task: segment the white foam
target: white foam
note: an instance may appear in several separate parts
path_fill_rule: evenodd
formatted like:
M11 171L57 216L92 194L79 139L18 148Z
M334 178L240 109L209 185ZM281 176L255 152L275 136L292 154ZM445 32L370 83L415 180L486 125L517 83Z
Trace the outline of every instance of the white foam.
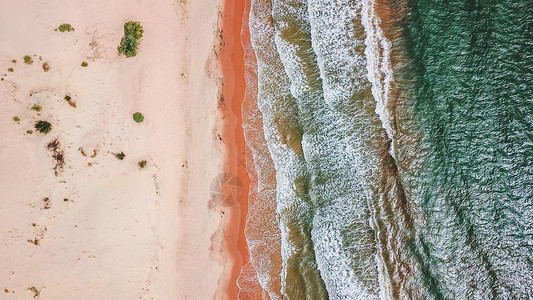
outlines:
M390 152L395 159L395 133L392 127L393 118L389 109L391 84L393 81L393 73L390 61L390 51L392 45L390 41L386 39L380 26L380 20L374 11L375 4L375 0L362 0L362 6L361 21L366 33L365 43L366 47L365 53L367 60L368 79L372 84L372 93L376 101L376 112L379 116L382 124L392 142ZM384 54L380 56L380 51Z

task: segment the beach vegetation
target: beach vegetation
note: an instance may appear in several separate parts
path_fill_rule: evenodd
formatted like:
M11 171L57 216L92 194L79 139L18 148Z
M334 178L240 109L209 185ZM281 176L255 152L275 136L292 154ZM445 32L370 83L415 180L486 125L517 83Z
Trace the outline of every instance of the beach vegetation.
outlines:
M125 157L125 155L122 151L121 153L115 154L115 157L120 160L123 160Z
M16 59L12 59L11 61L12 63L16 63L18 61Z
M25 63L28 64L32 64L33 62L32 57L28 55L26 55L25 57L24 55L24 59L23 57Z
M33 130L27 130L26 133L28 134L32 134L33 132Z
M61 32L70 32L75 30L74 27L71 26L71 24L65 23L63 24L61 24L57 29Z
M28 242L33 244L35 245L39 245L40 243L39 244L39 239L37 238L33 239L35 240L29 239ZM40 293L36 293L37 295Z
M48 72L51 68L48 62L46 62L42 64L42 69L43 67L44 72Z
M40 105L34 104L31 108L31 110L33 110L37 112L39 112L43 109L42 108Z
M138 164L141 169L145 168L147 164L147 161L145 160L143 160L138 163Z
M58 139L57 138L52 141L48 143L46 148L50 151L52 152L52 158L55 159L56 163L55 168L54 166L55 175L58 176L59 172L63 170L65 165L65 159L64 152L60 147L60 143ZM48 197L47 199L46 197L45 202L47 201Z
M14 119L12 120L18 123L20 122L20 118L17 116L15 116L11 119Z
M133 118L135 121L135 122L139 123L143 122L144 118L144 117L141 112L137 112L133 114Z
M14 69L11 67L7 69L9 73L10 72L14 72Z
M88 66L88 62L84 61L81 63L82 68L83 67L87 67Z
M46 134L51 131L52 127L51 123L44 121L40 120L42 121L38 121L34 124L34 128L38 131L42 133Z
M39 291L35 286L31 286L33 287L29 287L28 290L32 291L34 294L33 298L39 298L40 293L40 289ZM38 245L38 241L36 238L36 243L33 244ZM30 239L29 241L31 241Z
M124 35L121 40L120 46L117 47L118 52L125 55L127 57L133 57L137 55L138 42L143 36L144 31L142 27L139 22L130 21L124 24Z

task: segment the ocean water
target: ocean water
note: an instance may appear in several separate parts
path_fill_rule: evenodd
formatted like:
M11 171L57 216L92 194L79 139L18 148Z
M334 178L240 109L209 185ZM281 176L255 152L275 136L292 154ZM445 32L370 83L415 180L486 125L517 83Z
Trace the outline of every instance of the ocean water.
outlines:
M244 39L246 53L247 91L243 109L244 130L248 149L248 168L252 178L249 213L245 232L250 251L250 264L243 269L239 283L241 299L528 299L533 296L533 2L524 1L286 0L249 0ZM249 277L256 277L263 291L258 292L246 286Z

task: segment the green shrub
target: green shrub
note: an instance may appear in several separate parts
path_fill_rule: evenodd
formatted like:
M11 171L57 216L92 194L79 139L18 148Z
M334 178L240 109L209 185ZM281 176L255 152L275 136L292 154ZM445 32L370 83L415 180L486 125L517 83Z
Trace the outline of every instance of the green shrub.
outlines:
M135 121L135 122L139 123L143 122L144 118L144 116L139 112L137 112L133 114L133 118Z
M71 96L67 95L63 98L67 101L71 101L72 97L71 99Z
M13 121L18 122L16 123L20 122L20 118L18 116L14 116L13 119Z
M32 56L27 55L25 57L24 55L24 59L23 57L25 63L28 64L32 64L33 62L32 58L30 57Z
M14 72L14 69L11 67L7 69L9 73L10 72Z
M123 160L125 157L125 155L122 151L121 153L115 154L116 158L120 160Z
M37 112L39 112L43 109L42 108L40 105L34 104L31 108L31 110L33 110Z
M118 52L122 54L126 55L126 57L132 57L136 56L137 52L138 42L142 37L144 32L142 27L139 22L130 21L124 24L124 35L121 40L120 46L117 47Z
M146 164L147 166L147 161L145 160L143 160L138 163L138 164L141 169L145 168Z
M34 128L38 131L42 133L46 134L51 131L52 126L50 125L52 124L46 121L38 121L34 124Z
M81 64L82 67L87 67L88 65L89 64L85 61L84 60Z
M33 132L33 130L27 130L26 133L28 134L32 134Z
M12 63L16 63L18 61L16 59L12 59L11 61Z
M62 24L58 27L58 30L61 32L63 32L68 31L66 32L74 31L74 29L70 24L66 23Z

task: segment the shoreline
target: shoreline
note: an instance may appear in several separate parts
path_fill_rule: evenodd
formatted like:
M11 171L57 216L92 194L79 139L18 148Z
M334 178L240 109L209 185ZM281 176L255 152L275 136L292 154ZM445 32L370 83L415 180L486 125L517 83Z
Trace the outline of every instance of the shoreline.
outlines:
M237 283L241 270L249 261L249 251L244 232L248 209L248 200L251 182L246 169L246 144L242 127L243 121L241 107L245 95L244 50L241 41L241 34L245 5L244 1L234 0L223 0L223 9L221 31L222 43L220 51L220 58L223 80L221 95L221 108L223 115L223 140L226 145L226 159L223 172L236 175L243 185L242 196L236 205L229 207L230 214L226 230L226 239L228 243L228 249L232 266L228 279L227 295L229 299L239 299L239 287ZM232 192L226 191L225 194Z

